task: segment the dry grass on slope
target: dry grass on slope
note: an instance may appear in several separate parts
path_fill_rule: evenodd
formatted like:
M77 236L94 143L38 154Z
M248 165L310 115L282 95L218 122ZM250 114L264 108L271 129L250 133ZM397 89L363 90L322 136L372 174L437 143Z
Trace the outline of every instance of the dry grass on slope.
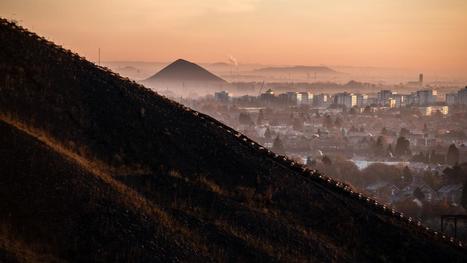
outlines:
M156 219L169 230L188 239L192 238L191 242L193 250L204 255L209 255L209 250L208 246L202 243L191 230L182 224L161 209L155 206L143 197L136 191L112 177L112 173L118 169L109 166L100 161L90 160L64 147L50 136L39 130L12 119L4 115L0 115L0 120L33 137L64 157L76 163L81 167L90 173L95 175L119 193L121 198L114 200L120 202L124 206L133 208L147 216Z
M35 252L35 249L31 249L31 244L27 244L19 239L12 233L7 225L2 224L0 227L0 262L7 262L30 263L48 262L52 263L61 261L51 255L43 254L39 254ZM37 249L41 250L41 246L37 244Z

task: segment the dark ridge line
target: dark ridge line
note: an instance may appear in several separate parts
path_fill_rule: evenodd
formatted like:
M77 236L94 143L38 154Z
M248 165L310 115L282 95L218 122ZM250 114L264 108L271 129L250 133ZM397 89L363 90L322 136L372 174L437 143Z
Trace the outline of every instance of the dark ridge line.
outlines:
M423 225L420 220L405 216L402 212L396 211L394 207L380 203L374 199L366 196L362 193L356 192L347 184L321 174L316 170L309 169L306 165L302 164L296 163L287 156L277 154L267 149L243 134L239 132L210 116L192 109L152 90L135 81L121 75L104 66L97 65L76 53L42 37L17 24L16 22L0 17L0 24L21 32L37 40L55 50L69 56L77 62L82 62L89 67L100 70L103 74L108 74L127 84L150 94L156 96L169 105L174 106L183 112L190 113L196 117L203 123L212 125L212 127L223 130L232 136L243 145L265 156L286 168L290 169L306 180L314 182L335 194L340 194L349 197L370 210L382 215L385 215L419 231L422 234L426 234L434 240L442 242L449 245L464 249L463 242L451 236L441 233Z

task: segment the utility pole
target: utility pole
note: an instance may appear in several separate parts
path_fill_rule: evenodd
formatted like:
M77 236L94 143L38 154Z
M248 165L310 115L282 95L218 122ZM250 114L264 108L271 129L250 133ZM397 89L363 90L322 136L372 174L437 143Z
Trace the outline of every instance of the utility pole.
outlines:
M100 64L100 48L98 48L98 64L100 67L101 62Z

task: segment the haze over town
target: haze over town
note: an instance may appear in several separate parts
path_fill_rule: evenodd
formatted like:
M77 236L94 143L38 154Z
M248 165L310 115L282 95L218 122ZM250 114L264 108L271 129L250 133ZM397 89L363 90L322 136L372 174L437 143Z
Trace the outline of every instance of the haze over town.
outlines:
M66 1L3 0L0 4L0 15L20 21L24 25L73 50L94 61L98 60L98 48L102 48L102 61L144 61L169 62L181 58L200 63L226 62L231 55L241 64L294 65L315 65L373 67L410 70L427 74L434 80L447 76L463 77L467 71L467 19L465 15L467 2L460 0L373 1L369 0L345 1L334 0L330 1L279 0L267 1L256 0L198 1L191 0L173 1L139 1L135 3L121 0L113 1L96 1L86 0L71 4Z
M362 252L362 259L398 261L408 245L418 260L424 256L423 244L449 241L461 250L467 240L467 32L467 0L372 1L261 0L101 1L3 0L0 6L0 56L0 91L0 131L10 135L3 143L14 142L9 149L14 153L18 147L17 139L34 148L37 140L47 146L47 151L69 160L125 195L114 210L110 198L99 192L89 194L118 217L118 226L126 224L127 214L118 212L121 204L133 208L133 201L141 211L151 206L138 224L129 223L129 230L109 225L106 214L96 218L96 229L119 233L123 244L135 225L142 226L136 230L147 233L146 218L179 228L177 234L168 234L175 244L181 244L177 238L190 244L184 255L189 259L199 248L209 259L232 260L240 250L244 259L251 259L254 250L256 259L299 259L317 247L322 260L339 261ZM135 235L137 249L121 250L121 259L134 259L134 254L143 257L146 248L137 242L160 242L159 236L144 237ZM407 242L394 241L392 235L382 238L379 231L398 229L401 220L401 237L407 236ZM9 160L13 155L5 151L3 166L14 165L8 171L22 171L24 165ZM321 252L323 239L332 240L333 253ZM64 251L86 251L88 245L65 247L53 244ZM372 249L387 245L395 250L382 256ZM459 255L440 245L440 258ZM60 159L64 172L76 169ZM224 234L227 238L225 244L241 244L231 250L224 248ZM275 232L293 236L276 241ZM53 162L47 159L41 167L47 172ZM181 250L170 247L162 251L173 251L177 260ZM106 247L109 254L127 246ZM354 238L354 232L347 238L347 227L362 235ZM79 240L84 245L95 229ZM288 247L289 240L296 241L300 248ZM76 224L80 225L82 213L77 210ZM99 259L98 252L82 259ZM199 235L187 231L184 227L197 229ZM316 229L324 238L313 239ZM161 255L151 247L149 255ZM95 183L85 181L83 188ZM39 154L29 156L33 162Z

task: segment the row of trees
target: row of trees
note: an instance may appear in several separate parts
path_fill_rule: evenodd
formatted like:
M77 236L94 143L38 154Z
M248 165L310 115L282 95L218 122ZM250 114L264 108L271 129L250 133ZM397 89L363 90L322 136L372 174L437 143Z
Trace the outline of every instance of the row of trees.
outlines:
M459 149L454 145L456 144L451 144L448 149L447 154L437 153L434 149L430 151L425 153L421 152L413 156L412 161L437 164L439 163L442 164L454 165L458 163L460 159L460 154Z
M410 155L411 153L409 140L402 136L398 138L394 150L392 145L390 144L386 146L386 142L384 136L378 136L377 140L374 142L373 147L373 152L375 156L403 156Z
M441 174L429 171L419 172L413 172L408 166L402 167L393 166L380 163L372 164L360 171L357 166L352 162L343 158L336 156L332 158L324 156L314 160L310 158L307 159L307 165L327 175L346 182L363 191L368 185L380 182L384 182L395 185L400 189L412 183L414 176L419 176L427 185L436 190L445 185L463 184L463 193L460 202L463 207L467 210L467 163L459 164L446 168ZM424 195L420 188L414 188L413 196L422 201L424 200Z
M410 147L410 141L403 136L398 137L395 147L393 149L393 145L386 143L384 136L378 136L372 147L372 151L375 156L410 156L412 153ZM448 149L447 154L437 153L434 149L429 152L425 153L421 152L417 154L412 157L412 161L422 162L429 163L439 163L443 164L454 165L459 162L460 158L460 153L458 149L455 144L451 144Z

